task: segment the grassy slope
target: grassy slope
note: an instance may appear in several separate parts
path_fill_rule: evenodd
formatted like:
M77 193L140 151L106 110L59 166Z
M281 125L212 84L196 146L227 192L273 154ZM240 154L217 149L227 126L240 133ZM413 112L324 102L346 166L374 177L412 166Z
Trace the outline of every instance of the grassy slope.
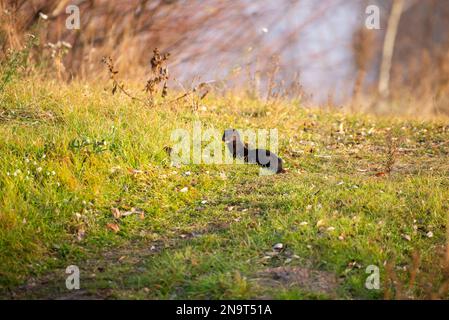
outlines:
M308 110L284 103L269 109L259 102L234 97L206 100L207 109L192 114L188 106L178 105L173 110L166 106L149 109L133 103L125 97L113 96L101 89L78 84L62 87L49 83L22 81L0 95L0 287L12 289L18 298L24 295L15 287L29 279L27 296L54 297L64 293L64 267L75 263L82 269L81 284L85 292L105 297L160 298L313 298L328 297L351 298L382 298L385 292L385 285L378 291L364 289L365 267L372 264L381 267L381 282L388 279L383 262L392 260L398 266L406 266L416 250L421 256L422 274L428 275L435 287L441 280L438 264L438 252L444 248L449 194L448 168L449 132L447 124L398 121ZM176 128L191 129L194 120L201 120L204 128L278 128L281 154L290 170L286 175L260 176L256 167L238 165L191 165L173 169L163 147L170 144L170 132ZM334 273L340 280L336 294L323 294L292 285L265 285L257 279L261 270L277 266L300 266ZM391 127L395 135L402 138L392 176L375 176L386 163L386 127ZM144 219L136 214L114 221L110 207L118 207L123 211L135 207L144 210ZM274 244L281 242L286 248L282 253L271 258L266 257ZM121 230L115 234L106 225L116 222ZM83 231L86 235L79 242L76 235ZM0 296L10 296L10 291L0 290ZM185 194L178 191L185 187L190 188ZM96 146L81 144L99 141Z

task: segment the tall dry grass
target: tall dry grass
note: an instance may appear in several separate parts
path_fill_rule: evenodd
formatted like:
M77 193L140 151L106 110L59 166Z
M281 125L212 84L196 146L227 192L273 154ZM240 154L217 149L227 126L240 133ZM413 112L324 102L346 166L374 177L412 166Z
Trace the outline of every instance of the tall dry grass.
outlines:
M152 75L150 66L153 50L157 47L163 53L171 52L169 67L171 72L170 85L187 92L205 81L203 71L215 70L217 89L226 92L235 89L271 103L281 96L288 96L302 101L308 97L300 81L301 70L293 68L296 46L305 27L327 18L326 14L342 6L342 0L326 0L316 4L308 17L288 31L267 37L263 30L272 30L286 17L306 3L300 0L286 0L275 3L265 0L256 4L241 0L232 1L214 0L203 1L155 0L137 0L114 2L103 0L63 1L47 0L0 0L0 60L4 59L8 49L18 49L24 45L27 33L34 34L40 41L31 56L35 64L61 81L69 81L75 78L97 80L108 76L101 63L103 57L111 56L122 78L147 79ZM449 39L446 31L449 27L449 8L440 1L422 1L406 0L407 8L400 21L393 59L390 94L387 101L380 101L376 90L384 31L369 31L362 26L355 30L350 47L353 53L351 64L353 65L352 79L346 85L353 88L348 110L380 113L397 113L418 116L449 116ZM81 12L81 30L69 30L65 26L67 4L77 4ZM329 97L326 106L334 108L342 102L335 101L333 93L323 93ZM378 0L378 4L383 6L383 14L388 14L392 1ZM223 71L220 67L236 65L236 60L241 67ZM180 85L180 80L192 82L187 90ZM367 2L357 2L361 11Z

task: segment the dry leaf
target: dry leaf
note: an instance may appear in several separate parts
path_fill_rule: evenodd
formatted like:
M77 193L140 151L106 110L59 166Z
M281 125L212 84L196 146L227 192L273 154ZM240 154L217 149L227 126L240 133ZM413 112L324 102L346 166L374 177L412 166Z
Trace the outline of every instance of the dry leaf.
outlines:
M79 228L77 232L77 240L79 241L83 240L83 239L85 236L85 230L83 228Z
M318 221L316 225L316 227L320 228L321 227L325 225L325 221L322 219Z
M107 228L111 229L113 232L117 233L120 229L118 225L114 223L108 223L107 226Z
M411 236L406 234L403 234L402 236L405 240L410 241L411 241Z
M122 216L128 216L136 212L136 210L133 206L130 211L125 211L127 212L122 213Z
M122 215L119 209L117 208L113 208L115 207L111 208L111 211L114 217L114 218L119 219L121 216Z

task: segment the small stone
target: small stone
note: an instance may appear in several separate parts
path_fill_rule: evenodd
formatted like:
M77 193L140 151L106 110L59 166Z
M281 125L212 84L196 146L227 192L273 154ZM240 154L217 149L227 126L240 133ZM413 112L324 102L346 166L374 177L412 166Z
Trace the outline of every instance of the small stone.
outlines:
M282 243L278 243L274 245L273 248L275 250L282 250L284 246L283 245Z

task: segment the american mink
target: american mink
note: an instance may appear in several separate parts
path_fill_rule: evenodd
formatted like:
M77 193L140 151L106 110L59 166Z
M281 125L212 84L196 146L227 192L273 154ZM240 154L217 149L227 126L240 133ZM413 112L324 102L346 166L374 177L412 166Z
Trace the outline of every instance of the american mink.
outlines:
M283 160L275 154L268 150L262 149L250 149L247 144L242 143L240 136L237 130L233 129L226 129L221 140L225 142L233 157L243 158L244 162L249 163L258 164L259 166L267 168L277 173L277 174L285 172L283 168Z

